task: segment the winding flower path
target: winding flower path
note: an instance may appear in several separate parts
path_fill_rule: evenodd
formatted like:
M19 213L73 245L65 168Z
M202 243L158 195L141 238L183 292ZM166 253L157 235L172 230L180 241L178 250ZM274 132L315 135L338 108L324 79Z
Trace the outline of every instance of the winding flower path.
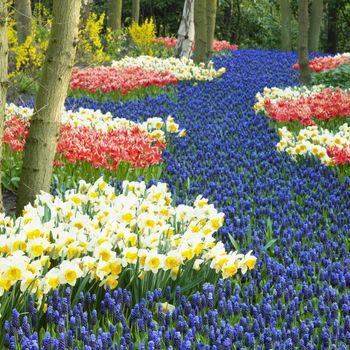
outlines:
M223 241L230 245L229 235L233 236L237 244L245 251L252 249L258 257L257 268L237 282L233 298L233 310L235 317L233 346L237 349L347 349L350 344L350 181L340 182L332 170L310 160L300 164L277 152L275 146L278 141L275 131L270 128L263 116L255 116L253 109L256 93L266 87L296 85L297 74L292 67L297 60L294 54L269 51L237 50L226 56L217 56L215 60L217 67L225 66L228 72L219 80L208 83L181 84L176 102L165 96L122 104L110 103L99 104L87 99L78 101L71 100L67 104L91 108L100 108L104 111L110 111L117 116L141 119L172 114L188 132L188 138L174 140L174 151L166 153L167 170L163 180L169 183L179 202L194 198L199 193L209 198L225 215L225 226L220 230Z

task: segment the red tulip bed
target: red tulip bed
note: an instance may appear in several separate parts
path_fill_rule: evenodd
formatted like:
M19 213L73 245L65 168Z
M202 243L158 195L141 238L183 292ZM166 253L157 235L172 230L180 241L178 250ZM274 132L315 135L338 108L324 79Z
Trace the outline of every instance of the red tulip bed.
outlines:
M223 41L218 40L214 40L213 45L213 51L217 53L223 50L237 50L239 46L235 44L231 45L228 41L223 40ZM170 49L175 47L177 42L177 38L173 37L159 37L155 39L155 43L157 43L161 44L165 47Z
M346 64L344 63L350 62L350 55L348 54L338 54L340 55L332 56L319 57L309 61L310 70L315 73L319 72L333 69L337 68L341 65ZM294 69L299 70L300 68L299 63L295 63L293 67Z
M82 96L87 96L95 99L102 100L109 98L115 100L136 99L145 96L146 91L152 95L167 91L166 87L170 87L176 85L177 81L175 77L168 72L161 72L149 69L145 69L138 67L125 67L121 68L111 67L100 67L81 69L76 67L73 71L70 82L70 95L78 98Z
M75 184L80 178L89 181L94 181L102 175L108 179L123 180L127 178L135 180L142 175L147 179L160 177L163 165L162 152L167 147L168 133L178 133L178 126L170 116L165 123L159 118L152 118L142 124L138 124L122 119L112 119L98 111L82 110L78 112L69 111L64 113L63 121L61 125L54 164L54 174L60 185L64 183L70 185ZM23 115L13 113L6 116L4 133L5 153L3 168L5 174L4 179L4 186L14 190L18 184L19 172L21 168L22 156L28 134L30 122L28 115ZM85 119L91 120L91 125L80 121ZM184 136L186 132L182 131L180 136Z

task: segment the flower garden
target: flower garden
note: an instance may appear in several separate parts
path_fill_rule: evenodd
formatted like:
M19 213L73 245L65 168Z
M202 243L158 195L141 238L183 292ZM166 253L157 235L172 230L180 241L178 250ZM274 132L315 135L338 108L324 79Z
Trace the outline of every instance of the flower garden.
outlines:
M120 349L233 349L319 349L347 349L350 344L350 259L348 233L350 229L349 178L340 181L333 167L345 161L337 152L349 146L349 127L343 123L338 130L324 128L327 124L349 117L348 91L318 86L307 89L297 87L297 73L293 68L296 55L268 51L238 50L214 58L214 67L224 67L226 71L220 78L195 83L179 82L176 86L177 100L166 94L126 102L104 101L88 97L67 99L57 151L57 179L61 169L82 162L91 164L93 168L114 170L121 160L131 161L132 167L147 166L163 161L163 173L148 184L141 180L117 182L84 176L87 172L82 170L78 178L67 186L72 188L54 195L43 194L16 220L3 216L1 220L1 307L4 327L3 346L10 349ZM24 145L31 109L9 105L5 136L8 152L20 153ZM281 124L300 123L297 136L285 126L279 129L280 140L262 112ZM127 156L115 159L109 152L123 146ZM295 163L295 155L316 155L322 162L307 157L301 162ZM140 152L130 159L128 141ZM255 96L260 90L259 99L254 111ZM97 140L92 146L90 138Z
M327 55L313 54L309 63L312 74L312 85L299 85L299 67L297 53L266 50L242 49L224 40L212 42L213 57L204 64L188 58L174 58L172 54L177 42L175 37L155 37L153 20L146 20L142 27L132 22L129 31L138 49L122 57L106 54L99 42L104 20L93 15L86 21L97 37L88 52L104 58L90 65L78 64L73 68L63 112L59 119L50 193L42 191L18 216L0 213L0 349L22 350L229 350L233 349L280 350L305 349L311 350L350 349L350 87L348 78L350 54ZM30 127L37 112L30 100L5 104L1 186L9 191L18 191L26 147L30 140ZM159 46L165 51L157 56L152 53Z

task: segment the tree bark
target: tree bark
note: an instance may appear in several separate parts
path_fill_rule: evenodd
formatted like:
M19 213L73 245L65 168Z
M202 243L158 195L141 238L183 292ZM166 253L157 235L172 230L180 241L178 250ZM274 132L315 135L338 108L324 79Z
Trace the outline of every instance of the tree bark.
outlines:
M15 0L16 25L17 31L18 42L20 45L24 43L26 41L27 37L32 35L32 17L31 4L30 0Z
M194 4L195 0L185 0L182 17L178 33L177 41L175 51L175 57L180 58L185 57L190 58L192 53L192 49L194 41L195 32L194 23Z
M290 51L292 50L291 37L291 14L290 1L288 0L280 0L280 11L281 33L281 47L282 51Z
M308 41L309 19L308 4L308 0L299 0L298 8L299 24L299 50L298 54L300 69L300 80L303 85L309 85L311 82L311 76L309 64Z
M205 62L207 57L207 19L206 0L195 0L194 9L194 14L195 36L195 44L194 59L197 63L200 62Z
M0 0L0 212L4 212L4 208L2 199L1 176L1 167L3 158L2 157L3 151L2 146L3 142L4 122L6 101L8 82L8 42L6 25L7 21L7 9L6 0Z
M338 39L337 34L337 18L338 6L336 2L336 0L330 0L328 3L328 9L327 14L328 12L327 35L327 51L331 53L336 53L337 51L337 43Z
M312 2L312 6L310 22L309 39L309 50L315 52L319 50L320 35L323 12L323 0L313 0Z
M134 22L139 23L140 7L140 0L132 0L132 21Z
M63 109L75 56L78 34L81 0L53 0L53 21L47 53L43 68L33 114L25 147L22 171L18 193L17 208L17 214L20 214L24 206L33 200L40 191L50 191L52 172L60 126L60 120Z
M217 0L206 0L207 6L207 57L208 61L212 57L213 53L213 45L215 34L216 20L217 4Z
M110 6L108 18L108 24L110 28L114 31L119 31L122 27L121 23L122 17L122 0L110 0Z

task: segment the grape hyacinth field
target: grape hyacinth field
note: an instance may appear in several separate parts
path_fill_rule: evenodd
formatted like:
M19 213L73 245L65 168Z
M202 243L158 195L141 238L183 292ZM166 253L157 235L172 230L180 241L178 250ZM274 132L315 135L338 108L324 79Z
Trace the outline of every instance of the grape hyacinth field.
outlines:
M169 142L163 150L164 167L160 182L166 182L171 196L164 190L156 194L158 178L137 196L143 198L136 206L148 201L151 208L158 206L174 215L174 231L179 226L176 215L181 216L181 205L193 206L193 217L212 221L207 235L215 238L205 241L210 247L216 244L220 252L222 242L227 254L224 262L217 261L218 282L191 285L191 281L161 285L161 279L138 296L129 291L127 283L113 286L114 280L107 280L105 289L96 290L72 283L66 275L67 288L54 291L55 281L49 282L53 292L42 306L29 298L25 310L12 309L12 316L5 321L2 336L5 349L41 349L127 350L137 349L224 350L237 349L278 350L305 349L350 349L350 179L346 177L340 181L337 168L325 166L318 158L306 157L299 162L275 148L280 138L264 113L255 113L256 94L266 87L285 87L299 85L299 72L292 68L297 61L297 54L271 51L238 49L214 56L214 69L226 68L226 72L219 78L208 81L179 81L174 88L178 96L167 94L124 102L94 100L88 97L70 98L66 101L66 110L78 111L82 108L112 114L114 118L125 118L140 124L154 117L164 118L171 114L187 137L179 137L174 133L168 135ZM84 196L103 196L107 202L117 206L106 190L97 184L92 192L88 189L66 195L67 202L77 194L84 204ZM219 269L235 255L229 251L239 251L242 263L230 266L231 270ZM197 215L203 205L200 194L216 207ZM145 257L145 276L156 268L150 258ZM202 251L207 246L200 246L194 254L204 261L208 259ZM91 215L91 207L81 209L81 225L85 225L83 215ZM96 268L82 257L83 271ZM98 266L92 275L102 279L103 267ZM43 227L48 220L46 210L40 212ZM107 227L109 223L107 214L98 224ZM125 200L137 200L126 189ZM111 181L110 188L114 185L122 192L121 185ZM65 208L66 202L57 204L52 198L52 204ZM74 278L81 278L78 264ZM99 251L100 262L105 259L104 252ZM57 214L54 225L64 217ZM0 283L0 296L6 287ZM197 227L192 227L192 235L196 235ZM152 244L146 236L145 245ZM51 204L46 196L42 201ZM121 263L126 271L129 265ZM132 278L129 285L138 282Z

